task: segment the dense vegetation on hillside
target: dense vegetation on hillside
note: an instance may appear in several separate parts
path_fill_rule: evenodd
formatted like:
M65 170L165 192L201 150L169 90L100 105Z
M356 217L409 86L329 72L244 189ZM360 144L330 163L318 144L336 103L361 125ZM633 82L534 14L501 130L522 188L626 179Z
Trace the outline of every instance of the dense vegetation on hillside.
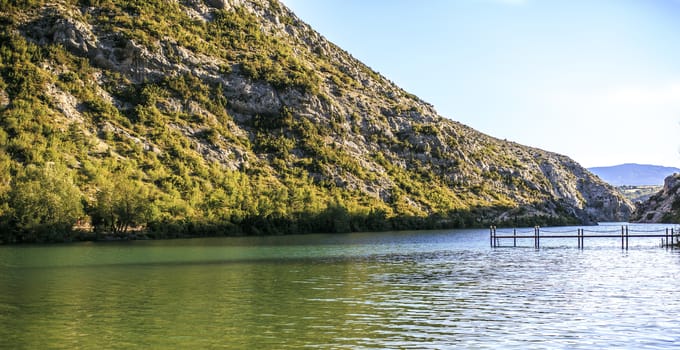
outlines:
M405 92L320 37L275 1L255 1L234 7L219 1L175 1L75 0L59 2L0 0L0 242L62 240L108 236L146 235L156 237L215 234L268 234L477 226L505 220L514 224L583 222L591 178L563 189L546 175L563 176L564 167L580 167L549 153L496 140L432 114L431 107ZM577 209L556 194L576 190L570 200L580 203ZM604 184L595 183L602 201L612 195Z

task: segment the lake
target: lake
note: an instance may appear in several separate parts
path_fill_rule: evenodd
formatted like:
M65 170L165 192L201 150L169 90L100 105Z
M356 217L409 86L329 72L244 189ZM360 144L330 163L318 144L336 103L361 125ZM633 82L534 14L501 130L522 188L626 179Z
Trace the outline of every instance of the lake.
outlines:
M521 247L490 248L488 229L195 239L0 247L0 349L299 349L304 348L335 349L550 348L591 349L612 348L649 349L678 348L680 338L680 250L660 248L660 239L631 239L629 251L622 250L618 239L585 239L585 249L576 249L576 240L543 240L540 249L533 249L533 240L519 241ZM661 228L653 225L634 225L641 229Z

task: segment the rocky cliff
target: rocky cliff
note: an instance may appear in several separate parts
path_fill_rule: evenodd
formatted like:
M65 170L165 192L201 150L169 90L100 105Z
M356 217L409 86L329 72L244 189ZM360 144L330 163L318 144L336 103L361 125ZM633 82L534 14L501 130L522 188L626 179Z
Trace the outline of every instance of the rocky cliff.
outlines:
M61 166L83 196L85 215L96 208L107 178L119 177L134 183L154 210L140 223L189 221L198 217L242 226L259 220L297 222L311 212L314 216L337 209L353 218L389 220L421 218L431 225L457 226L543 222L566 223L627 220L633 206L614 189L565 156L493 138L437 114L432 105L403 90L322 37L276 0L159 0L140 2L105 0L33 1L0 9L3 24L1 62L0 102L3 132L0 136L5 184L19 183L30 166L38 169ZM337 230L372 228L355 220ZM5 208L5 214L18 221L11 209Z
M648 200L638 205L631 217L631 221L646 223L675 223L680 222L680 174L675 174L665 178L663 189L656 194L651 196Z

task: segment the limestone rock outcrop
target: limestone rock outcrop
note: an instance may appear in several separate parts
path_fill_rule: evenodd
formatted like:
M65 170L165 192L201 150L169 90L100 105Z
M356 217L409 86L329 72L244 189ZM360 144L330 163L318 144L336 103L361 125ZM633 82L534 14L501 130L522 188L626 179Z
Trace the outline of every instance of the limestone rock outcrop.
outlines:
M669 176L665 179L663 189L643 203L639 203L631 217L631 221L646 223L677 223L680 218L680 174L676 174Z

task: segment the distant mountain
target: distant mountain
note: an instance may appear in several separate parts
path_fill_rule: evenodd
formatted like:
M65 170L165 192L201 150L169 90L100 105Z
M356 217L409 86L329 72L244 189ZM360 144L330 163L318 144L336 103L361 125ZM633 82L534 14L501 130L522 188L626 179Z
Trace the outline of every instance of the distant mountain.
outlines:
M616 186L620 186L663 185L664 181L666 177L675 173L680 173L680 168L652 165L646 165L640 164L628 163L620 165L604 167L594 167L587 169L609 184Z

